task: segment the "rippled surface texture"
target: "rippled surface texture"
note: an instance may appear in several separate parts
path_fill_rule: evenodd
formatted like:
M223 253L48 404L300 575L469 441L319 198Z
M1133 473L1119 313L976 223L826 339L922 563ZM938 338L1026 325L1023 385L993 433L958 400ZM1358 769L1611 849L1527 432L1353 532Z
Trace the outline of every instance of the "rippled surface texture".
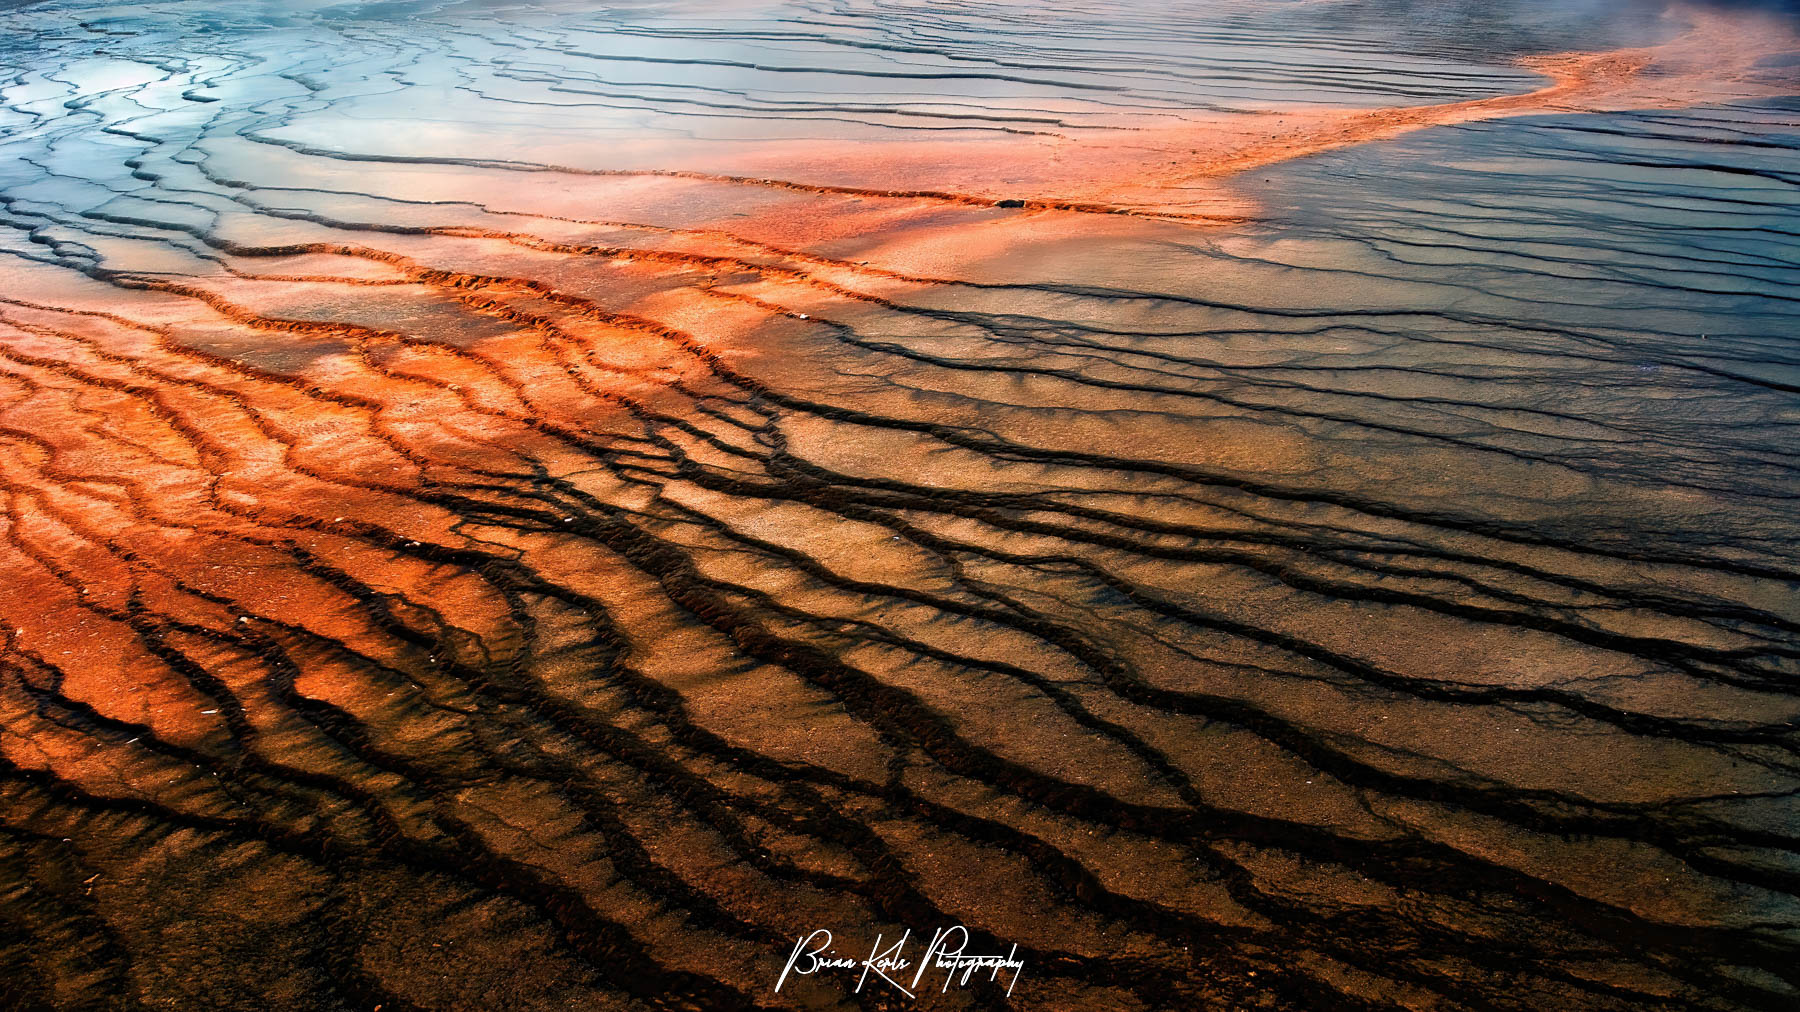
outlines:
M1793 14L1745 5L1337 2L1034 5L921 3L84 5L0 4L0 1007L243 1009L1788 1009L1800 1006L1800 622L1796 436L1800 421L1800 88ZM907 995L836 970L777 981L797 938L824 927L857 959L875 939L963 923L977 952L1017 952L1020 975Z

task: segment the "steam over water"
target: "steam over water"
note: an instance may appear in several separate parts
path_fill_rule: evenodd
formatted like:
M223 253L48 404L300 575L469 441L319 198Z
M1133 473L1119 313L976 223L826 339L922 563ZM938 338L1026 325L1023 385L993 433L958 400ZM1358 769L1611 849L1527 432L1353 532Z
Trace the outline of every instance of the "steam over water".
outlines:
M1752 5L1298 3L861 3L86 5L50 0L0 10L0 1009L1788 1009L1800 1005L1800 456L1800 49L1792 15ZM1010 954L1024 969L896 985L836 969L782 976L800 939L826 928L844 958L961 923L971 954Z

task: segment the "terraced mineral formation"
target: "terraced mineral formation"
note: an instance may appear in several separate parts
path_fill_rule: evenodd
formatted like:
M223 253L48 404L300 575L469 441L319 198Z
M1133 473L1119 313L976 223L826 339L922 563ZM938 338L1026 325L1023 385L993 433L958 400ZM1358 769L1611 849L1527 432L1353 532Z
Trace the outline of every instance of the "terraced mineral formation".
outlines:
M1791 13L1742 5L1350 2L783 4L161 3L123 6L44 0L0 7L0 1009L1790 1009L1800 1002L1800 525L1796 525L1800 53ZM799 940L827 928L847 955L954 925L1024 969L915 990L838 971L781 976Z

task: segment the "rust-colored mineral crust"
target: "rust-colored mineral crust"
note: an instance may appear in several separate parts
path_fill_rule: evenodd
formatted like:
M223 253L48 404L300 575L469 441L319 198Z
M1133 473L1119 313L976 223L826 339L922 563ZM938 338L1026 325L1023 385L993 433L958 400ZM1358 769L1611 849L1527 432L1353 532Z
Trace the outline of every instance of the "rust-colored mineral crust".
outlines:
M7 1009L1788 1009L1800 1004L1796 475L1800 50L1791 13L1742 5L1421 4L1401 0L1085 5L851 3L100 5L48 0L0 8L0 995ZM1020 968L875 979L795 961L821 928L846 959L962 924L970 953L1010 955Z

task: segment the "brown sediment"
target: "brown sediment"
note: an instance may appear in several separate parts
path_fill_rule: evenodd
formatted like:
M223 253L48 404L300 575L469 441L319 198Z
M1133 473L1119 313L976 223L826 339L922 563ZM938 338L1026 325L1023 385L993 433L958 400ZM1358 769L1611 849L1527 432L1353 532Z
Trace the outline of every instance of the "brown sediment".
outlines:
M811 922L900 928L917 919L965 921L1027 954L1036 994L1083 1008L1286 994L1296 1007L1342 995L1377 1004L1434 994L1468 1004L1501 994L1452 939L1592 908L1584 939L1660 938L1737 921L1738 869L1705 874L1701 842L1661 835L1628 807L1761 788L1764 780L1708 748L1709 728L1679 700L1709 692L1708 720L1734 713L1743 750L1780 741L1757 690L1706 677L1767 639L1666 609L1634 589L1644 566L1697 600L1731 601L1754 576L1411 515L1361 491L1308 488L1327 443L1274 430L1193 380L1163 392L1001 355L989 379L958 336L908 304L940 284L818 256L696 255L463 226L360 242L231 247L230 274L186 281L122 276L126 294L28 271L5 306L4 377L31 390L0 413L9 495L8 734L0 739L19 807L123 812L123 830L169 822L215 847L247 840L256 879L290 863L399 903L415 932L470 890L538 933L520 958L544 979L568 981L633 954L582 994L641 987L704 1007L746 1007ZM485 980L486 969L362 944L360 995L430 1001L430 973ZM1705 976L1708 946L1662 970L1606 956L1603 968L1557 972L1637 995ZM1641 709L1560 688L1570 670L1601 676L1622 664L1654 670ZM102 879L142 889L144 848L81 829ZM1392 944L1422 946L1456 972L1394 971ZM1558 612L1603 592L1625 611L1595 627ZM1404 560L1416 552L1474 583L1455 593ZM487 956L514 950L474 923L455 937ZM152 961L175 960L126 921L121 945ZM795 992L800 1007L848 1001L816 981ZM1417 933L1401 911L1437 903L1439 926ZM280 800L285 790L340 797L323 808ZM1507 716L1515 706L1566 711L1540 723ZM1519 597L1532 588L1569 601L1542 611ZM677 927L653 915L672 905L702 919ZM1545 906L1497 912L1520 889ZM1000 887L961 887L973 867Z
M1529 95L1372 112L1289 110L1062 140L921 145L899 160L820 144L803 160L778 144L720 171L562 166L471 157L382 162L220 130L187 147L123 126L152 137L95 199L33 179L0 194L19 241L0 300L0 775L0 1004L340 1008L894 1009L896 994L817 976L771 990L796 936L828 926L853 946L959 922L1027 964L1015 997L984 981L922 1000L935 1008L1776 1009L1795 997L1795 869L1797 558L1783 526L1792 464L1757 441L1792 408L1767 350L1694 352L1681 336L1510 304L1463 279L1356 256L1354 232L1231 256L1215 223L1254 211L1220 179L1173 198L1174 185L1441 123L1645 102L1647 73L1713 52L1731 21L1705 20L1665 47L1534 60L1553 83ZM1057 164L986 160L1052 144ZM1669 298L1713 306L1703 280Z

